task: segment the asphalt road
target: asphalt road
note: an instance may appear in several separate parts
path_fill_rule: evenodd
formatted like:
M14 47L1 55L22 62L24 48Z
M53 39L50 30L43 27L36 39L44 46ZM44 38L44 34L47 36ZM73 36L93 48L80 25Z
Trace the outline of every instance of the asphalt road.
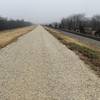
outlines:
M88 65L84 64L84 62L80 60L78 56L63 45L41 26L39 26L31 32L21 37L15 42L0 50L0 100L100 100L100 80L88 67Z
M89 46L97 49L98 50L100 50L100 41L99 41L89 38L75 34L69 32L61 31L62 32L66 35L79 41L80 42L85 44Z

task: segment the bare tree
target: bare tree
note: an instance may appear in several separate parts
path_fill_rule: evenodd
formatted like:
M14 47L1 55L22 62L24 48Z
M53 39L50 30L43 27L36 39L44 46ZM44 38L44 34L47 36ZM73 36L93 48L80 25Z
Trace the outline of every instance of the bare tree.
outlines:
M63 28L66 28L70 30L75 30L73 31L79 30L81 32L85 31L84 30L84 28L83 28L85 24L85 21L86 19L84 14L76 14L78 15L74 15L70 16L67 18L62 19L61 24Z
M100 15L93 16L92 18L88 17L87 17L83 14L75 14L77 15L73 15L66 18L63 18L61 21L61 23L54 23L50 24L53 26L51 27L63 29L76 31L87 34L94 35L95 33L96 36L100 36Z
M100 15L95 15L97 16L92 17L91 21L91 25L92 29L96 31L96 35L95 33L96 36L100 36Z

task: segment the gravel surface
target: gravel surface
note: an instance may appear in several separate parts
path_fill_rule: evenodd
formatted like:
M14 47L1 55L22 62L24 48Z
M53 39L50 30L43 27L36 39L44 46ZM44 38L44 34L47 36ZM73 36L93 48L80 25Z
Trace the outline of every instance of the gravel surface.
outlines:
M88 66L83 63L76 54L68 49L50 34L41 26L38 26L35 30L21 37L15 42L0 50L0 100L100 100L100 80L89 68L88 70Z

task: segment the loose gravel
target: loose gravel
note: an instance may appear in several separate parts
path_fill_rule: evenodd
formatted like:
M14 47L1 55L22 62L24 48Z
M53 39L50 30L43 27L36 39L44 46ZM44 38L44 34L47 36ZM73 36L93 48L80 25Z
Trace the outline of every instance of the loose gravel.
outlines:
M56 39L48 32L41 26L39 26L31 32L21 37L15 42L0 50L0 100L100 100L100 80L88 67L88 65L84 64L84 62L80 60L78 56L73 52L67 48Z

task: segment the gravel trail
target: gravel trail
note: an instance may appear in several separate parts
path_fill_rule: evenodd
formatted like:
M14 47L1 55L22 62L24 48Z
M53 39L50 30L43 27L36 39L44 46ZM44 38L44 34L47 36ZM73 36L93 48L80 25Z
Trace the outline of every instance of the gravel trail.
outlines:
M0 50L0 100L100 100L100 80L89 68L88 70L88 66L83 63L76 54L68 49L63 45L49 33L41 26L39 26L31 32L21 37L15 42Z

